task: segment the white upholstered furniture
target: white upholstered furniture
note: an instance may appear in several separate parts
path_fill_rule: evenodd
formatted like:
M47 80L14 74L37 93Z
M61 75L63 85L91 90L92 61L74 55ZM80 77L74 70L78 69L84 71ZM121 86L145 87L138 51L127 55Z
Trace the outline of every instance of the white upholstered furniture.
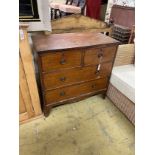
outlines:
M60 17L64 15L77 14L84 14L85 7L86 3L86 0L67 0L65 4L56 3L52 2L50 3L51 13L51 20L53 16L54 13L54 18L56 18L58 13L59 13L59 15Z
M55 18L53 19L57 18L57 14L58 12L60 16L60 14L59 9L61 5L67 5L65 6L70 5L71 5L72 1L73 0L66 0L66 2L64 3L62 3L50 2L49 7L50 5L51 11L51 19Z
M134 44L127 44L125 45L119 45L114 65L111 76L110 81L110 82L107 93L108 98L119 108L119 110L123 112L130 121L134 124L135 124L135 83L134 85L135 79L135 67L133 63L134 61Z
M71 13L78 14L79 13L80 15L81 11L81 7L70 5L60 5L59 8L59 10L64 12L67 13Z
M64 5L60 3L52 3L54 2L50 3L50 8L57 9L59 9L59 5Z
M115 87L123 94L128 98L134 103L135 103L135 68L133 64L128 64L130 65L117 66L113 68L110 81L113 86Z

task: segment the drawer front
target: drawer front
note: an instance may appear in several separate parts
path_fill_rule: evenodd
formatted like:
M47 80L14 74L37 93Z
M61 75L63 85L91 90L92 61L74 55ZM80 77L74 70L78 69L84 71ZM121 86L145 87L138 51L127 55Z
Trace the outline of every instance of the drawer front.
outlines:
M90 66L81 68L69 69L67 70L54 73L43 74L43 84L44 90L46 90L58 87L62 87L67 85L72 84L79 82L91 80L98 78L104 77L109 75L111 71L112 67L112 63L105 63L101 65L101 68L98 72L97 70L98 66L97 65L93 66Z
M46 92L44 95L45 101L47 105L52 103L54 104L60 101L66 100L71 98L78 97L78 96L93 92L95 92L106 88L107 84L108 78L103 78L101 79L95 80L93 81L80 84L68 87L64 87L60 89L56 89L51 91Z
M109 61L112 61L114 58L117 47L115 46L111 47L101 48L97 48L87 49L85 52L84 64L86 65L97 64Z
M45 53L40 55L41 64L41 68L42 72L46 72L59 69L65 68L76 67L81 65L81 51L79 50L73 50L75 51L71 50L73 51L58 52L52 53Z

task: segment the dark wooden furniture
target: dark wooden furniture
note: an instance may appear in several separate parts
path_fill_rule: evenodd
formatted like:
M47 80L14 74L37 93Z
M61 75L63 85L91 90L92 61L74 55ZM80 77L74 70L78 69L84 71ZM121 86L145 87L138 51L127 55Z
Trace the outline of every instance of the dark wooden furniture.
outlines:
M134 28L133 27L134 24L135 26L135 8L133 7L123 6L117 5L113 5L110 16L110 20L114 22L112 23L115 24L126 27L130 29Z
M119 41L123 44L127 44L129 41L130 36L131 34L131 30L128 28L123 26L117 25L115 24L112 28L112 36L113 38L118 40Z
M129 44L134 43L135 35L135 25L133 25L133 27L131 31L130 37L128 43Z
M65 103L74 102L93 95L101 93L105 96L113 64L119 42L111 38L100 33L67 33L65 34L55 34L46 36L44 35L37 35L32 37L33 42L35 51L37 55L37 61L39 69L41 88L41 92L43 100L43 110L46 116L48 115L51 107Z
M117 5L113 5L110 16L110 24L113 24L113 28L112 35L113 38L118 40L123 44L124 44L128 43L130 39L129 39L132 34L131 29L132 31L134 24L135 26L135 8L133 7L123 6Z

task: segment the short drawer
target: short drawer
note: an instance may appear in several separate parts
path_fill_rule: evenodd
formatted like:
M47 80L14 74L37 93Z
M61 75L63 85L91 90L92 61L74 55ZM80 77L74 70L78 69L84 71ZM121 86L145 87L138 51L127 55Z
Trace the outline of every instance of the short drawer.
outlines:
M94 48L88 49L85 51L84 64L86 65L97 64L105 62L112 61L114 58L117 47L115 46L111 47L101 48Z
M76 68L72 69L70 69L63 71L59 71L59 72L43 74L43 89L46 90L54 88L61 87L76 83L80 82L85 81L91 80L104 77L109 75L111 71L112 65L112 63L103 63L105 64L101 64L101 68L98 72L97 70L98 66L97 65L85 67Z
M81 51L79 50L73 50L71 51L60 52L48 53L40 54L41 67L41 71L44 72L46 72L59 69L66 68L74 67L82 65L81 64Z
M60 101L62 101L72 98L77 97L81 95L87 94L92 92L96 92L100 90L105 89L107 85L108 78L104 78L96 80L93 81L80 84L75 85L68 87L64 87L60 89L56 89L51 91L49 91L44 94L44 98L47 105L50 104L54 104Z

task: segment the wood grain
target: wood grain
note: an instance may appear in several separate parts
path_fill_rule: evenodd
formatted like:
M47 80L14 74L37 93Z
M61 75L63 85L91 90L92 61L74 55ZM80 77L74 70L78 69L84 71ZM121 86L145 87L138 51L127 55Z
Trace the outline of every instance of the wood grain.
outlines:
M99 20L93 19L87 16L85 16L78 14L72 14L74 15L66 16L65 16L61 18L54 20L51 21L52 29L51 31L45 31L46 36L47 35L52 34L69 33L89 32L93 32L98 33L96 32L101 32L105 34L108 34L108 36L111 36L112 32L112 28L107 26L107 23L104 22Z
M33 37L34 47L37 60L38 68L40 77L38 78L40 82L41 87L42 101L43 109L45 116L48 116L50 109L54 106L70 102L74 102L81 99L100 93L103 93L104 98L106 92L116 52L119 42L111 38L99 33L69 33L67 34L55 34L47 36L45 35L37 35Z
M43 89L46 90L62 87L69 85L70 85L83 82L90 80L96 79L100 78L105 77L110 74L112 66L112 65L111 61L110 63L105 63L101 65L101 68L99 72L96 72L97 68L97 65L84 67L80 67L71 69L63 70L55 72L45 74L41 75L43 76ZM83 76L80 76L81 75Z
M26 108L26 112L28 113L28 117L30 118L34 116L34 111L31 103L31 99L28 86L27 83L27 82L24 70L22 60L21 62L21 58L20 56L19 63L19 78L20 84L19 82L20 88L20 96L22 96L23 100L23 102Z
M25 104L21 93L21 89L19 92L19 114L25 113L26 111L26 109Z
M19 121L22 122L29 119L28 113L26 111L25 113L21 113L19 116Z
M41 62L42 68L42 72L46 72L54 70L67 68L80 66L81 64L81 51L79 50L67 50L69 51L59 52L55 52L55 53L53 52L40 55Z
M84 64L87 65L93 64L97 64L105 62L112 61L115 55L115 54L117 47L118 46L112 46L114 47L100 48L93 48L87 49L85 53Z
M89 17L81 15L70 15L72 16L67 16L59 19L53 20L51 21L52 29L52 31L53 29L52 34L54 30L55 33L55 30L62 30L66 29L64 30L80 29L88 29L95 28L93 29L97 28L95 29L101 28L99 29L103 28L102 29L107 27L106 23L98 20L93 19Z
M100 90L102 90L106 88L107 82L108 79L106 78L102 78L104 79L100 79L89 82L84 83L76 85L75 85L68 87L64 87L60 89L58 89L51 91L46 92L45 95L46 104L54 104L60 101L66 100L70 98L74 97L78 96L77 97L83 94L85 94L93 92Z
M28 40L28 38L27 29L24 29L23 27L24 38L22 41L20 38L19 45L21 58L23 65L24 70L27 82L27 84L28 86L31 99L31 102L33 106L34 110L36 116L41 114L40 102L38 92L35 76L35 73L34 68L32 55L30 47Z
M116 40L100 33L66 33L62 34L57 34L45 35L39 34L32 37L33 42L34 44L34 48L37 52L46 51L53 51L57 50L68 49L88 47L97 46L102 45L103 47L106 46L119 44L120 43Z
M98 33L100 32L109 36L113 35L112 34L112 28L111 27L107 28L103 28L105 29L99 28L95 29L97 28L85 29L78 28L74 29L67 29L63 28L65 29L59 29L61 30L57 29L53 30L53 28L51 32L47 31L49 32L46 31L45 33L46 35L55 34L70 33L77 33L81 32L86 33L84 32Z

